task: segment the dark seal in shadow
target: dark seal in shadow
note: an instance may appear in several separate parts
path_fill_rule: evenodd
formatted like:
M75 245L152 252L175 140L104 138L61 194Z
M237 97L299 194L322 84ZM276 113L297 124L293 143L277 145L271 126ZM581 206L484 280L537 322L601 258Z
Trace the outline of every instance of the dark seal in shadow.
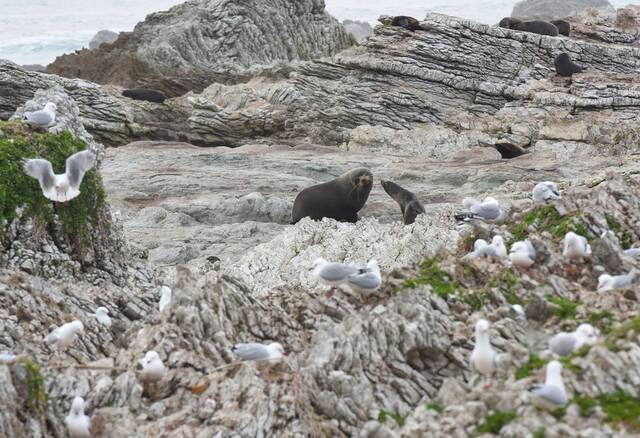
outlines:
M570 34L571 28L570 23L564 20L554 20L550 22L557 27L560 35L569 36Z
M523 22L522 21L522 20L516 18L506 17L499 22L498 26L502 28L512 29L514 24Z
M559 32L557 27L553 24L549 22L545 21L522 21L520 22L512 23L511 28L512 29L541 35L554 36L558 36Z
M422 30L418 20L412 17L404 16L395 16L390 25L400 27L411 31Z
M403 217L405 225L414 224L416 217L420 214L424 214L425 210L422 204L420 203L415 194L390 181L381 181L382 186L388 195L392 198L399 204Z
M358 168L340 176L331 181L306 188L299 193L295 199L292 211L292 223L295 224L303 218L308 217L314 220L320 220L324 218L331 218L343 222L358 222L358 213L366 203L373 184L373 175L367 168Z
M572 62L570 56L566 53L561 53L555 58L554 63L555 68L556 72L559 76L567 77L571 77L575 73L581 73L586 69Z
M480 141L479 144L482 146L495 148L500 154L502 159L512 159L530 153L522 147L508 142L488 143Z
M123 96L136 100L140 100L152 102L157 103L163 103L168 98L161 92L156 90L148 89L131 89L129 90L124 90L122 93Z

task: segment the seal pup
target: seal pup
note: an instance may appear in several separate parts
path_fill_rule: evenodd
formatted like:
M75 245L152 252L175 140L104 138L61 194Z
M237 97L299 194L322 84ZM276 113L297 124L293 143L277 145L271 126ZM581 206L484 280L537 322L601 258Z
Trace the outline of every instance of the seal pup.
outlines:
M558 36L559 32L558 28L553 24L549 22L545 21L540 21L537 20L533 21L523 21L512 23L511 29L516 30L542 35L553 36Z
M373 184L373 176L369 169L363 168L357 168L342 175L331 181L312 186L304 189L296 196L292 211L292 224L296 223L306 216L314 220L320 220L324 218L330 218L338 221L355 223L358 219L358 213L366 203Z
M136 100L140 100L147 101L155 103L163 103L168 98L165 94L159 91L150 89L130 89L128 90L124 90L122 93L123 96Z
M566 53L561 53L555 58L554 63L555 68L556 72L559 76L566 77L571 77L575 73L579 73L583 72L584 68L572 62L570 56Z
M401 27L405 29L409 30L413 32L417 30L422 30L418 20L412 17L404 16L396 16L392 19L391 26Z
M570 23L564 20L554 20L550 22L557 27L560 34L568 37L570 34L571 28Z
M381 184L386 193L399 204L403 217L405 225L414 224L416 217L420 214L424 214L425 210L422 204L420 203L415 194L390 181L381 181Z

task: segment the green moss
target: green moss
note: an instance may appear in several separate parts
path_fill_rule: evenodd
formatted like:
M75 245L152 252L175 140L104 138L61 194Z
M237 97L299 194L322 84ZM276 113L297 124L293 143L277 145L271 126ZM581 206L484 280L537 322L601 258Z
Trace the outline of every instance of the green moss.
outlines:
M545 360L534 354L531 354L528 359L528 361L516 370L515 375L516 379L519 380L527 377L532 374L532 372L545 366L547 362Z
M404 417L397 413L392 413L388 411L384 410L379 410L378 420L381 424L386 422L388 418L392 418L396 423L398 426L402 427L405 423L405 417Z
M606 221L608 226L611 231L615 233L618 238L623 249L629 249L633 245L634 239L633 234L628 231L623 229L622 225L613 217L607 214L605 214Z
M532 438L545 438L546 436L546 431L545 427L540 427L534 432Z
M630 334L634 336L634 337L640 334L640 316L624 322L620 325L611 329L606 339L605 343L609 349L613 351L617 351L616 341L620 339L626 338Z
M481 310L485 302L485 298L484 294L467 292L462 294L462 301L469 305L473 309L471 310L477 311Z
M611 332L612 326L615 320L615 316L610 312L605 310L605 311L588 312L587 322L600 330L605 335Z
M455 292L459 285L455 280L453 280L447 272L441 270L438 265L439 259L435 257L423 261L420 265L418 276L415 278L403 280L403 288L408 289L412 289L424 285L430 285L434 293L441 297L444 297Z
M86 149L85 143L66 132L59 134L31 132L23 123L13 122L0 122L0 128L5 134L0 140L0 241L5 234L4 221L10 222L16 218L16 208L25 206L25 217L31 217L39 227L45 228L52 225L54 213L53 203L44 197L37 180L26 175L22 169L21 160L29 158L43 158L49 160L52 164L55 173L64 173L66 159L74 153ZM106 196L99 176L94 169L85 174L81 188L81 194L66 205L60 204L56 209L64 233L67 237L70 244L79 255L90 243L90 230L101 225L101 217Z
M504 426L511 422L517 418L517 413L509 411L505 412L501 411L496 411L486 417L484 422L476 430L476 434L480 435L486 433L498 434Z
M435 402L430 402L432 403L428 403L426 406L427 409L432 410L438 413L442 413L442 412L444 409L439 403Z
M574 302L568 299L555 296L546 298L550 302L559 306L555 311L555 315L559 318L563 320L570 319L575 319L576 315L577 308L580 302Z
M600 406L605 415L605 421L611 423L623 425L627 428L635 432L640 432L640 399L632 396L622 391L619 391L612 394L606 394L600 395L595 398L591 398L584 396L575 397L574 401L580 409L580 415L584 417L588 417L596 406Z
M584 396L576 396L573 401L579 408L580 415L583 417L589 417L593 408L598 405L598 402L594 399Z
M512 305L517 304L523 304L523 300L516 293L518 281L518 277L514 271L510 268L504 270L499 274L491 278L487 283L486 287L489 289L498 288L505 298L508 303Z
M27 398L27 404L29 409L36 414L43 414L48 397L44 383L44 379L41 373L39 366L33 360L26 360L24 364L26 372Z
M509 243L526 239L528 235L528 227L533 226L540 232L548 231L556 240L562 239L568 232L572 231L585 237L590 240L592 237L584 223L579 212L573 216L562 216L552 204L547 206L537 207L525 214L521 221L514 225L509 231L513 236Z

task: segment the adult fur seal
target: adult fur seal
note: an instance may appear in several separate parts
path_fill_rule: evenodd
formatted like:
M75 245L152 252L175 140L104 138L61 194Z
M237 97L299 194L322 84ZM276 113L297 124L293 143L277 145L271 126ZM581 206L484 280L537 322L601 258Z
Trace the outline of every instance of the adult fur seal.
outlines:
M570 34L571 28L570 23L564 20L554 20L550 22L557 27L560 35L569 36Z
M516 18L506 17L499 22L498 26L502 28L512 29L514 24L522 22L522 20Z
M123 96L137 100L141 100L146 101L157 103L162 103L168 98L161 92L156 90L148 89L131 89L129 90L124 90L122 93Z
M393 26L401 27L411 31L422 30L418 20L412 17L404 16L395 16L390 24Z
M551 23L546 21L524 21L520 22L512 23L511 29L544 35L553 36L558 36L559 32L557 27Z
M420 203L415 194L390 181L381 181L382 186L388 195L394 199L400 206L405 225L413 224L418 215L426 212L422 204Z
M580 73L586 69L572 62L570 56L566 53L561 53L555 58L554 63L555 68L558 75L565 77L571 77L575 73Z
M331 218L343 222L358 222L358 211L362 209L367 200L373 184L373 175L367 168L358 168L344 174L331 181L306 188L299 193L294 202L292 213L292 224L296 223L306 216L314 220L319 220L323 218Z

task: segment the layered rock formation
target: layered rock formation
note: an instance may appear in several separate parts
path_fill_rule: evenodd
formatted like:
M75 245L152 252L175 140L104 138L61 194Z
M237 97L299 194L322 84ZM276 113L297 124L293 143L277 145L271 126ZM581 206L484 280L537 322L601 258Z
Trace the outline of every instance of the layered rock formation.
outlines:
M534 20L549 20L562 19L579 14L586 9L592 8L602 13L606 13L610 14L615 12L613 5L607 0L568 0L564 1L544 0L523 0L515 4L511 16L511 17Z
M108 30L101 30L93 37L89 43L89 49L93 50L98 49L101 45L106 43L109 44L114 43L118 37L118 33Z
M573 17L569 18L572 30L572 37L592 41L639 46L640 38L640 6L630 5L620 9L614 14L599 11L596 9L588 9Z
M201 90L213 81L232 82L246 77L264 67L280 63L312 59L333 54L351 45L353 41L337 21L324 12L324 0L289 1L285 0L261 0L244 4L229 0L201 0L178 5L167 11L151 14L130 33L122 33L114 43L93 51L84 50L70 55L63 55L48 67L48 72L71 78L81 78L104 84L114 84L130 88L151 88L163 91L170 96L180 95L191 90Z

